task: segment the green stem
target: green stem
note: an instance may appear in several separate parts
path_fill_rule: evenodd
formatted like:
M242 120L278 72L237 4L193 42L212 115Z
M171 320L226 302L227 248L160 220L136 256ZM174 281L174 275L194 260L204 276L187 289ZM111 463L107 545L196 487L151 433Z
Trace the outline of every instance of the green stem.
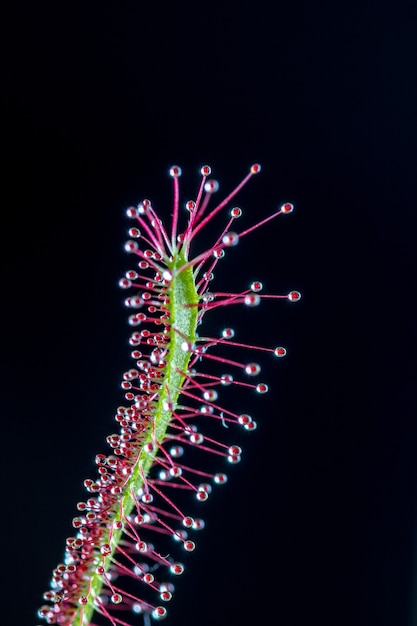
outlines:
M195 342L198 311L198 306L184 306L198 303L199 299L196 290L192 266L181 272L177 271L188 261L182 249L169 267L173 275L168 291L170 332L166 368L153 418L153 430L149 431L143 445L156 441L163 441L180 393L185 377L181 372L187 371L191 353L182 349L185 336L190 343ZM140 489L154 462L157 450L147 451L142 448L130 477L124 486L113 522L130 514L135 507L135 502L131 494L136 492ZM96 567L103 564L102 557L98 554L96 563L90 574L88 603L83 607L83 616L81 620L81 607L77 609L71 626L89 626L95 609L94 598L100 595L103 584L103 576L95 572ZM109 543L112 551L104 560L105 572L109 569L123 530L113 530L110 541L110 528L103 536L103 544Z

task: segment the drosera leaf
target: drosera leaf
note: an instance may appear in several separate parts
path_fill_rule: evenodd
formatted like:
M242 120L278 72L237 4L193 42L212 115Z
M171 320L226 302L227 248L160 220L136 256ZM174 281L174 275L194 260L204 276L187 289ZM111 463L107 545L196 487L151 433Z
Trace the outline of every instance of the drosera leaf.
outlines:
M126 403L118 408L115 417L120 432L107 436L110 453L96 455L97 477L83 482L90 497L77 505L78 514L73 520L75 535L67 538L64 559L53 571L50 588L44 595L45 604L37 612L47 623L69 626L131 626L139 613L158 621L167 615L166 603L173 597L175 577L183 574L184 566L175 546L165 551L166 541L174 540L185 552L193 552L196 546L193 534L204 527L204 521L183 510L179 493L190 492L198 502L206 502L214 486L226 483L225 464L234 465L240 461L243 449L237 444L226 440L231 425L250 431L256 429L256 422L248 413L238 413L219 399L226 386L263 394L268 392L268 383L256 381L262 366L253 360L252 353L268 354L282 358L287 348L251 345L237 341L233 328L226 328L217 336L203 336L200 330L204 316L215 308L241 304L249 307L258 306L264 298L296 302L302 297L297 290L284 295L264 294L262 281L254 281L243 291L215 291L211 287L217 265L224 258L226 249L278 216L292 213L294 206L287 202L268 217L239 232L233 225L243 210L233 206L223 227L210 245L194 253L194 239L216 216L225 210L236 195L261 168L255 163L244 178L219 204L209 211L210 200L220 185L210 178L211 167L202 166L200 184L195 200L186 202L187 222L181 233L179 178L182 172L178 165L169 169L175 187L172 220L167 229L148 199L126 210L133 223L124 249L135 258L136 263L119 282L121 288L130 291L124 302L130 313L128 321L133 330L129 339L134 366L124 373L121 385ZM195 464L191 449L198 449L202 454L218 460L221 465L212 472L188 463L187 452ZM240 349L252 357L248 360L238 360L227 357L227 346ZM218 428L214 436L207 420ZM213 365L222 369L213 373ZM224 372L225 366L234 372Z

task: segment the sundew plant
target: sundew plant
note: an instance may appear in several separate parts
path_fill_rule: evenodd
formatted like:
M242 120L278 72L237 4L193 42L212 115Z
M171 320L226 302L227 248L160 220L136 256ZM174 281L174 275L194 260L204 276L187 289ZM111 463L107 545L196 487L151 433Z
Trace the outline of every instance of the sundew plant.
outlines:
M205 525L198 513L214 487L228 481L227 468L241 461L238 429L254 430L257 424L250 414L237 412L233 405L234 391L266 394L269 386L259 378L261 368L254 355L282 358L286 353L285 347L248 345L235 340L234 328L223 328L219 334L211 333L206 320L214 309L239 305L255 307L265 299L281 299L288 302L298 302L301 293L295 291L282 295L264 293L262 283L257 279L241 291L215 291L215 272L229 248L278 217L293 212L293 205L287 202L266 218L242 230L237 225L243 210L231 204L234 197L262 167L256 163L232 192L215 206L212 197L218 190L218 182L210 178L211 168L206 165L201 168L201 180L194 200L185 202L185 220L179 190L180 166L170 168L174 198L170 223L166 224L148 199L126 210L132 222L125 248L132 258L132 267L120 281L120 287L126 291L125 305L129 310L128 322L132 329L129 339L132 367L123 374L121 385L124 400L115 413L117 431L107 437L108 450L95 456L96 476L85 480L86 500L77 504L78 512L72 521L73 533L66 540L64 558L53 571L50 586L37 615L47 623L68 626L131 626L165 618L174 591L176 578L184 573L185 554L196 549L196 535ZM205 242L202 249L196 249L195 239L218 214L224 214L223 226L211 242L207 236L197 238ZM228 347L243 354L239 361L228 357Z

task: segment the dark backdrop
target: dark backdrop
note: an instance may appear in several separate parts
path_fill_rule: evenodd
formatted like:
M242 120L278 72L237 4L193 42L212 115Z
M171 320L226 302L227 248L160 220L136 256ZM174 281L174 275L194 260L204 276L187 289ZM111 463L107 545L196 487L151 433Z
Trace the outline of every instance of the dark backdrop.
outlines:
M284 361L264 360L264 376L272 389L268 397L247 400L260 428L245 440L245 460L230 472L230 482L206 504L207 526L177 592L166 624L231 626L249 623L285 626L415 626L417 497L416 340L416 60L417 9L414 0L331 2L158 2L85 0L81 2L19 2L6 9L2 26L2 271L3 541L3 624L32 626L52 569L60 560L77 500L83 499L82 480L93 473L93 455L106 449L103 438L115 429L111 417L122 400L118 379L129 364L128 330L117 281L131 263L122 250L128 224L123 210L146 196L168 217L172 196L167 170L173 162L183 166L185 189L195 189L197 167L210 163L225 192L238 182L252 162L262 162L263 174L252 181L242 197L246 225L290 199L297 208L232 250L221 271L222 279L242 288L253 278L261 278L270 293L299 289L304 298L297 306L280 303L225 315L225 321L263 345L285 344L290 352Z

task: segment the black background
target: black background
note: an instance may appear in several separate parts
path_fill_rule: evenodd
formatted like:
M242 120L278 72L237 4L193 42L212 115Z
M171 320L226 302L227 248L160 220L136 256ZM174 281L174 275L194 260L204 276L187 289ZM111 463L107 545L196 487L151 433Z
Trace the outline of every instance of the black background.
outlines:
M167 170L175 162L183 167L183 200L195 193L200 165L209 162L221 184L219 196L233 188L255 161L264 167L236 201L244 210L242 228L274 211L284 201L292 201L297 209L242 241L218 269L220 284L243 290L253 278L262 280L268 293L303 292L301 303L279 302L248 310L230 309L206 324L212 333L234 324L239 338L270 346L287 345L287 359L263 358L263 377L271 387L268 397L247 396L248 407L260 425L256 433L231 436L244 446L244 461L230 471L230 482L214 493L203 514L207 521L172 604L167 625L236 624L398 626L416 626L417 431L416 408L416 271L417 9L414 0L331 2L158 2L85 0L81 2L18 2L8 8L2 22L2 217L1 234L3 450L2 624L37 625L36 611L54 566L60 561L77 500L83 499L82 479L94 475L94 454L106 450L104 437L115 429L111 418L122 397L118 380L130 364L127 327L118 280L133 262L122 250L128 224L123 210L147 196L168 220L173 196Z

